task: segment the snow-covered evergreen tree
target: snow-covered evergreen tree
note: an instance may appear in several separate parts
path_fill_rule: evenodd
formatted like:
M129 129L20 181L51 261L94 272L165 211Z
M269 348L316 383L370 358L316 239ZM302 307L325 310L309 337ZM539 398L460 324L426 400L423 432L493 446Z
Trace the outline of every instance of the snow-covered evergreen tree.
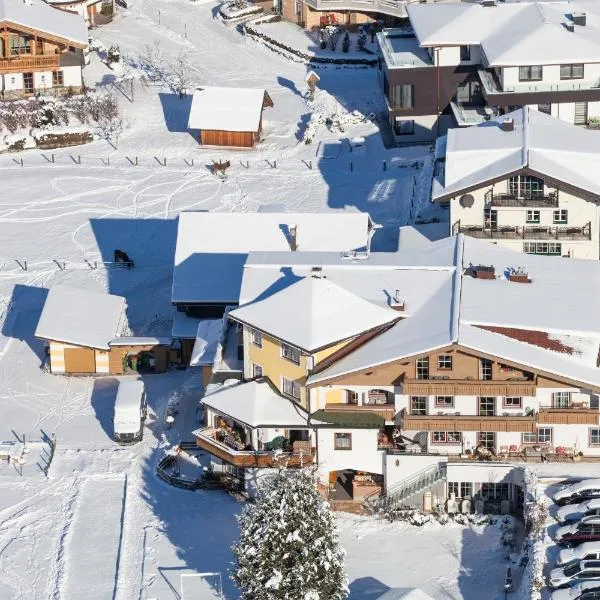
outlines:
M247 505L238 519L241 531L239 541L232 547L236 560L231 577L240 589L244 600L341 600L347 596L348 591L344 563L345 552L338 543L338 536L333 515L328 504L318 493L312 471L308 469L296 470L281 469L263 480L254 503Z

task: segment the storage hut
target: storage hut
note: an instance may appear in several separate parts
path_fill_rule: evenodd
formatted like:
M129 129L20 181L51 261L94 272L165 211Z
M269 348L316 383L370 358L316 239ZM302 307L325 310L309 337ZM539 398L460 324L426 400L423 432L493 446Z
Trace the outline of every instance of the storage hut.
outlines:
M193 96L188 125L189 129L198 133L199 144L206 146L253 148L259 139L262 128L262 112L265 107L273 107L273 102L265 89L244 88L202 87L196 89Z
M57 374L110 374L115 375L165 371L169 361L170 338L123 336L128 332L125 299L118 296L56 285L48 293L34 336L45 341L50 370Z

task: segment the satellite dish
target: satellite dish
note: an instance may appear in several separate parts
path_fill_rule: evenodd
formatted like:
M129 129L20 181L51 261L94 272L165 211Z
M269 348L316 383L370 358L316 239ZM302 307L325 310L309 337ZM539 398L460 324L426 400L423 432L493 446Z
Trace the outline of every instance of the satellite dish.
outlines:
M464 208L470 208L472 207L474 203L474 199L473 195L469 194L463 194L459 199L459 204Z

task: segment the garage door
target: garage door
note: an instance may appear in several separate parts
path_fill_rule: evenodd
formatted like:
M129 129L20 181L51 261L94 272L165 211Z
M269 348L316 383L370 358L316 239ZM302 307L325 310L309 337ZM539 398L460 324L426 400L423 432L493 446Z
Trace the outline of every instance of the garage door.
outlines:
M81 348L68 348L64 350L65 368L65 373L96 373L95 355L95 351L91 349Z

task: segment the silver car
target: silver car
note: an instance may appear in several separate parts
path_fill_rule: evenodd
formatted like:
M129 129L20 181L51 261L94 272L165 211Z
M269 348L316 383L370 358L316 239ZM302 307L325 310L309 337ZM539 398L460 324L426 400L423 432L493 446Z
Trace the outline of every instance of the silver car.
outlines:
M600 515L600 498L595 498L576 504L568 504L558 509L556 516L557 519L560 524L565 524L575 522L586 516L591 516Z
M552 570L549 576L548 583L549 587L554 588L564 587L576 582L583 581L598 580L598 585L600 585L600 560L593 561L582 561L563 567L556 568Z
M556 590L552 593L551 600L600 600L600 583L596 581L584 581L576 584L569 588Z
M567 548L560 550L557 561L557 566L565 566L569 564L583 560L600 560L600 541L593 541L589 542L585 542L577 547Z

